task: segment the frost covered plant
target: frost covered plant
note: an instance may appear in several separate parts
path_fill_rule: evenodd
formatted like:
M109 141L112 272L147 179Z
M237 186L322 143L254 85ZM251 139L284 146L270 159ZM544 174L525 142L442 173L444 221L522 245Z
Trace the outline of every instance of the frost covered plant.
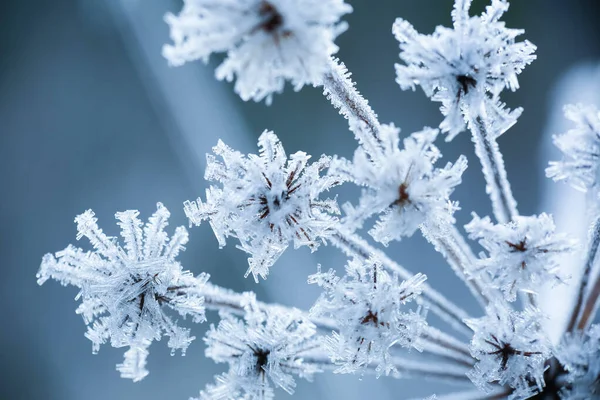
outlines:
M303 318L302 314L295 310L288 310L274 307L266 310L260 310L251 298L249 304L245 305L246 313L243 320L229 314L223 315L216 329L213 325L205 338L207 345L206 355L217 362L229 364L229 372L217 378L216 384L210 386L201 394L200 399L273 399L273 386L278 387L292 394L296 385L293 375L310 380L315 372L319 371L318 365L302 358L318 348L315 325Z
M544 381L545 362L551 355L548 339L544 337L540 329L540 318L539 311L530 308L520 312L512 311L509 307L499 304L487 308L485 317L467 321L468 325L475 331L471 344L471 353L478 361L468 375L475 385L487 392L493 389L492 383L510 386L513 390L511 398L527 398L543 389Z
M556 351L556 356L567 371L566 379L568 383L563 389L560 397L565 400L581 400L600 397L600 325L594 325L585 331L580 331L566 335Z
M461 176L467 166L466 158L462 156L453 164L449 163L443 168L436 168L435 164L442 155L433 143L438 134L438 130L427 128L404 139L403 148L399 148L399 129L391 125L382 125L379 133L381 141L375 142L364 133L361 125L354 127L358 137L363 137L364 143L373 142L368 146L359 147L356 151L352 162L344 159L334 160L331 173L365 188L362 193L358 207L349 209L349 220L361 221L374 214L381 214L376 224L369 232L376 240L386 245L392 240L398 240L405 236L411 236L422 224L450 225L454 222L453 213L458 208L456 203L450 201L449 196L457 185L461 183Z
M217 79L235 80L235 91L245 100L261 101L266 98L267 104L271 102L272 94L282 91L286 81L290 81L297 91L307 84L318 84L329 68L329 57L339 50L334 43L335 38L347 29L347 24L339 21L342 16L352 11L352 7L341 0L186 0L180 15L167 14L166 20L170 26L173 44L164 46L163 53L172 65L180 65L188 61L201 59L207 62L212 53L227 53L226 58L216 71Z
M377 365L377 374L388 374L395 370L390 354L390 348L397 344L403 347L418 347L417 341L425 324L423 314L406 309L406 304L415 299L422 292L422 285L426 278L423 274L417 274L408 280L400 282L397 276L390 276L376 259L363 260L352 259L346 267L346 274L342 277L337 277L332 269L325 273L320 272L309 277L309 283L317 283L324 291L311 310L311 315L332 317L341 331L335 332L327 338L326 345L333 361L339 365L338 372L349 373L360 371L371 364Z
M220 187L212 186L207 190L205 203L200 198L195 202L185 202L185 211L191 223L198 225L204 220L209 220L220 246L224 246L226 237L231 236L241 241L239 247L250 254L247 276L251 273L257 282L259 276L266 280L270 267L293 241L295 247L308 246L314 251L322 240L328 236L336 221L332 214L338 214L336 201L329 199L322 200L318 197L337 183L333 177L322 176L321 172L329 166L330 158L325 156L309 165L309 156L303 152L294 153L288 158L277 136L266 130L259 138L260 155L251 154L247 156L233 150L220 141L213 149L215 155L221 158L222 162L212 155L207 155L207 166L205 177L209 181L221 183Z
M565 114L568 119L574 122L576 126L565 134L554 136L554 142L564 155L564 160L551 162L546 171L547 176L557 181L565 181L578 190L585 191L594 188L596 192L600 177L600 132L600 110L590 105L586 106L580 104L565 106Z
M159 202L157 210L145 225L138 218L139 212L134 210L115 213L124 243L123 247L113 238L106 236L98 226L93 212L89 210L77 217L77 240L86 237L95 250L87 251L71 246L58 253L45 255L37 276L40 285L50 278L56 279L64 285L72 285L81 288L78 296L82 301L76 312L82 315L88 327L87 337L92 341L94 354L98 351L100 346L109 340L113 347L130 347L125 354L125 361L117 367L123 377L137 381L149 374L145 368L148 345L154 340L159 340L164 335L169 336L168 346L174 351L181 350L183 354L193 339L188 329L180 327L165 313L164 306L172 309L184 317L190 315L195 323L205 321L204 300L200 290L209 277L205 273L195 277L188 271L183 271L176 258L189 239L185 227L178 227L170 239L164 230L168 223L170 212Z
M508 224L493 224L489 217L481 218L474 214L473 220L465 227L471 239L479 239L479 243L485 248L488 254L482 254L482 258L477 263L477 272L489 274L495 287L501 289L507 301L515 301L518 290L535 294L548 281L563 282L566 277L558 262L560 255L574 251L577 242L563 234L555 233L555 226L551 216L544 213L538 216L518 217Z
M91 210L77 217L79 236L87 236L95 249L87 252L71 247L44 258L37 277L40 284L51 278L80 288L78 313L83 314L95 350L108 340L115 347L129 346L124 363L118 366L122 376L140 380L146 375L145 362L150 343L167 334L170 348L185 350L194 337L171 321L164 308L202 323L205 309L219 312L220 322L205 335L206 356L229 367L200 393L200 400L272 399L278 392L294 393L297 379L328 372L443 380L471 388L432 399L590 399L599 397L600 367L600 327L591 325L600 306L600 212L597 183L600 169L600 113L592 106L569 106L566 111L576 128L554 139L564 159L550 164L546 175L588 192L589 237L574 294L567 317L555 345L549 344L536 294L549 283L562 283L576 266L564 264L559 255L575 250L576 243L556 231L551 215L520 216L496 139L515 123L522 110L509 111L499 99L503 89L517 90L517 76L534 58L535 45L516 39L524 31L507 28L500 19L508 9L507 0L493 0L482 15L470 16L471 0L454 0L453 28L439 27L430 35L419 34L406 20L397 19L392 29L400 44L402 65L396 65L397 81L403 89L422 87L428 97L440 103L444 119L439 128L450 140L466 128L470 130L486 183L494 218L476 216L465 229L485 250L478 258L453 217L459 206L449 198L459 185L468 162L464 156L444 166L436 166L442 154L435 144L439 129L426 128L401 140L398 127L381 123L366 99L360 95L344 63L331 57L338 51L333 41L347 26L339 19L352 8L341 0L185 0L181 14L166 14L173 42L162 51L173 66L225 52L216 78L235 81L235 90L243 99L270 100L289 81L298 89L308 84L320 86L328 100L346 118L358 144L352 160L326 155L311 163L309 155L300 151L288 157L276 135L266 130L259 138L259 154L242 154L219 141L207 159L206 180L211 183L205 198L183 204L191 226L209 222L222 248L230 237L250 256L245 275L264 279L289 245L317 250L322 243L334 246L349 258L344 275L319 270L308 279L323 290L310 311L259 302L252 293L239 293L207 283L207 275L191 276L175 259L187 241L187 231L180 226L170 240L164 230L170 213L162 205L144 226L135 210L116 214L125 245L102 233ZM379 218L369 233L382 245L413 235L418 229L467 287L483 309L473 316L428 284L424 275L399 264L361 236L364 223L375 215ZM351 183L362 189L359 198L346 204L340 217L336 200L321 198L330 188ZM425 322L426 311L434 315L443 329Z
M534 52L536 48L529 41L516 42L516 38L524 32L524 30L508 29L500 19L508 9L509 3L505 0L493 0L491 4L481 16L470 16L469 12L472 0L457 0L453 8L453 28L437 27L434 33L430 35L419 34L410 23L398 17L392 30L400 44L400 57L405 64L396 64L397 80L402 89L414 89L416 85L421 86L427 96L442 103L441 111L446 117L440 126L443 131L449 133L448 141L465 129L465 122L487 114L487 118L502 122L503 129L495 133L499 135L515 122L522 110L508 111L499 100L500 94L506 87L514 91L519 88L517 76L525 67L535 59Z

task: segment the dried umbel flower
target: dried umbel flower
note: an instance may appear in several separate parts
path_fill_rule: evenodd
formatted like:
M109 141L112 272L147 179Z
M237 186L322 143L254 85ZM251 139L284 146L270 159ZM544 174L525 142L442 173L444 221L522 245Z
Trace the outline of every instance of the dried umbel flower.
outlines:
M388 374L395 370L389 351L391 347L396 344L405 347L418 347L417 341L426 323L421 312L408 309L406 305L417 297L421 292L426 276L418 273L410 279L400 282L398 278L387 273L376 259L364 261L355 259L350 261L346 267L346 274L342 277L336 277L334 270L324 273L320 271L309 277L309 283L316 283L325 290L311 310L311 314L317 316L327 316L336 321L339 330L327 338L326 344L332 359L339 367L336 371L345 373L361 371L371 364L376 365L377 374Z
M201 291L209 276L204 273L195 278L189 271L184 271L176 258L189 239L185 227L178 227L170 240L164 230L168 223L170 212L159 202L157 210L144 226L138 218L139 212L135 210L115 213L125 245L119 245L115 239L105 235L98 226L94 214L90 209L76 218L78 232L77 239L86 237L94 247L92 252L70 246L55 255L49 254L45 255L37 276L40 285L50 278L56 279L64 285L74 285L81 289L78 296L82 302L76 312L82 315L89 328L86 335L93 343L93 351L98 352L100 345L109 340L113 347L129 347L123 364L116 366L123 377L139 381L149 373L145 368L148 347L153 340L158 340L164 335L169 336L168 346L174 351L178 349L184 353L194 337L189 335L189 329L180 327L165 313L164 307L168 307L183 316L190 315L195 323L205 321L204 298Z
M578 104L565 106L565 116L575 123L575 127L562 135L554 136L554 142L564 155L564 160L551 162L546 171L546 175L556 181L565 181L578 190L585 191L593 189L597 192L600 179L600 127L600 111L595 106Z
M329 174L354 183L364 188L357 207L345 207L354 224L374 214L380 214L379 219L369 233L378 241L386 245L393 240L398 240L404 236L411 236L422 224L442 226L454 222L453 213L458 208L457 204L450 201L449 196L461 181L461 176L467 166L466 158L462 155L454 164L448 163L444 168L436 168L435 164L442 155L433 143L439 131L427 127L422 131L414 133L403 140L404 148L399 148L399 130L392 125L381 125L381 142L372 144L371 148L359 147L356 151L352 162L342 159L335 159ZM354 128L360 138L361 126L357 124Z
M518 216L512 222L505 224L493 224L489 217L479 218L475 213L473 219L465 228L472 239L478 239L480 244L486 249L487 254L483 254L477 264L474 274L480 273L489 275L493 286L502 290L507 301L515 301L518 292L537 293L543 285L549 282L564 282L567 276L566 272L560 268L559 262L561 255L575 251L577 242L564 234L556 233L553 219L550 215L542 213L538 216Z
M416 85L421 86L427 96L442 103L441 111L446 118L440 127L443 131L448 133L448 141L465 129L465 120L471 120L483 113L486 119L494 122L496 137L515 123L522 110L518 109L512 112L506 109L499 99L500 94L506 87L513 91L519 88L517 76L525 67L535 59L534 52L536 47L528 41L516 42L516 38L524 32L524 30L508 29L500 19L510 6L506 0L493 0L491 4L481 16L469 16L471 0L460 0L455 2L453 14L453 27L449 28L438 26L432 35L419 34L410 23L402 19L396 19L393 30L401 48L400 57L405 64L396 64L397 80L402 89L414 89Z
M206 201L185 202L185 211L191 223L198 225L204 220L209 220L220 246L224 246L226 236L236 237L240 242L239 247L250 254L247 276L251 273L257 282L259 276L266 279L270 268L292 241L295 247L308 246L314 251L329 234L337 219L331 215L339 213L336 202L329 199L323 200L318 197L338 183L332 176L322 176L322 171L328 167L330 159L324 156L314 163L309 164L309 156L303 152L294 153L288 158L277 136L266 130L259 139L260 154L245 155L233 150L220 141L213 150L223 161L219 161L214 155L207 155L207 167L205 178L210 181L218 182L221 186L212 186L207 190Z
M180 15L167 14L165 18L170 25L173 44L164 46L163 54L173 66L200 58L206 62L212 53L227 53L226 58L216 71L217 79L235 80L235 90L244 100L271 101L272 94L283 90L286 81L291 82L296 91L308 84L318 84L329 69L329 59L338 49L333 40L348 27L339 19L353 9L342 0L186 0Z
M292 394L296 385L293 375L308 379L320 368L302 359L318 346L315 327L311 322L304 319L299 312L275 307L261 310L252 301L247 305L244 321L230 315L223 315L217 328L212 326L205 339L207 346L206 355L217 362L229 364L229 372L218 377L215 385L209 385L205 391L201 392L201 399L269 399L273 397L273 386L278 387Z

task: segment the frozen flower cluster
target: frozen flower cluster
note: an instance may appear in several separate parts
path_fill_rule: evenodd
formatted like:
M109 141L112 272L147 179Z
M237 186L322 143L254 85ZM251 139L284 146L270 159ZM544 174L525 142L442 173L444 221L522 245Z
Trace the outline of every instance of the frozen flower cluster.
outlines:
M567 276L565 271L561 269L558 260L561 255L575 250L577 242L563 234L555 233L555 227L552 217L546 213L538 216L524 217L520 216L508 224L493 224L489 217L481 218L475 215L473 219L465 228L472 239L478 239L480 243L487 251L477 263L477 272L488 274L491 278L494 286L502 290L507 301L515 301L517 292L521 291L535 294L548 281L563 282Z
M170 27L173 44L164 46L163 53L172 65L180 65L186 62L201 59L207 62L211 54L226 53L226 58L216 71L217 79L235 81L235 90L244 100L271 101L273 93L281 92L287 80L298 90L307 84L318 84L329 68L329 57L339 50L333 40L348 27L339 19L353 9L342 0L185 0L183 8L179 15L167 14L165 18Z
M575 127L566 133L554 137L554 142L564 155L564 160L551 162L546 171L547 176L557 181L565 181L578 190L585 191L593 188L597 190L600 177L600 165L598 161L600 157L600 110L590 105L586 106L580 105L570 105L565 107L565 114L567 118L575 123Z
M330 173L364 188L357 207L346 206L349 217L355 225L374 214L380 214L379 219L369 233L378 241L386 245L393 240L398 240L405 236L410 236L423 224L449 225L454 222L453 214L458 208L457 203L450 201L449 196L457 185L461 183L461 176L467 166L467 159L462 156L453 164L449 163L441 169L434 166L442 155L433 143L438 134L438 130L427 128L404 139L404 148L399 148L399 129L391 125L382 125L380 133L380 141L367 145L372 140L360 133L362 126L358 124L354 127L357 136L364 137L364 146L357 148L353 160L337 159L333 162Z
M448 141L465 129L465 122L484 115L498 124L497 136L515 123L522 110L508 111L498 97L505 88L515 91L519 87L517 76L525 67L535 59L534 52L537 48L528 41L519 42L515 39L525 31L507 28L500 18L508 10L509 4L507 0L493 0L491 4L481 16L470 16L469 12L472 0L457 0L453 9L453 28L438 26L432 35L419 34L410 23L400 18L395 21L393 31L400 44L400 57L405 64L396 64L397 82L403 89L414 89L416 85L421 86L427 96L442 103L441 110L446 119L441 125L442 130L448 133Z
M206 355L219 363L226 363L230 366L228 372L216 378L216 383L207 387L200 395L200 399L273 399L273 386L278 387L292 394L296 385L293 376L309 379L319 370L317 365L303 359L319 346L316 337L316 328L311 322L304 319L298 311L273 308L266 310L259 309L252 298L245 306L247 312L242 320L230 314L223 314L217 328L212 326L205 338L207 345Z
M277 136L266 130L259 139L260 154L244 155L230 148L220 141L213 149L215 155L221 157L222 163L213 155L207 155L206 179L222 185L212 186L206 191L206 201L185 202L185 211L191 223L198 225L204 220L209 220L220 246L224 246L226 237L234 237L239 240L241 249L250 254L247 276L251 273L257 282L259 277L266 279L270 268L292 241L296 247L307 246L314 251L329 234L337 219L331 215L339 213L335 200L319 198L321 194L338 183L332 176L322 176L322 171L329 167L330 158L324 156L314 163L309 163L310 156L303 152L294 153L288 158Z
M417 342L425 323L422 313L406 310L406 304L415 299L421 292L426 276L419 273L408 280L400 282L396 276L390 276L376 259L364 261L355 259L348 262L344 277L337 277L334 271L319 272L309 277L309 283L315 283L323 288L324 292L310 311L313 316L328 316L334 319L340 330L327 338L326 344L332 359L339 367L337 372L350 373L360 371L371 364L375 364L378 374L388 374L396 369L391 362L390 349L395 345L406 347L418 347Z
M189 314L195 323L205 321L204 299L200 290L209 277L205 273L195 277L175 260L189 239L185 227L178 227L170 239L164 230L168 223L170 212L159 202L156 211L145 225L138 219L139 211L133 210L115 213L124 243L123 247L113 238L106 236L98 226L94 213L90 209L77 217L77 240L86 236L95 250L87 251L71 246L58 253L45 255L37 276L40 285L50 278L56 279L64 285L72 285L81 288L78 297L82 301L76 312L82 315L88 327L87 337L92 341L94 353L99 350L100 345L109 341L113 347L130 347L125 354L125 361L117 367L123 377L139 381L149 373L145 368L148 345L154 340L158 340L164 335L169 336L168 346L173 350L185 351L194 337L190 335L189 329L178 326L164 311L164 307L171 308L184 317Z
M487 308L485 317L468 321L469 326L475 331L471 344L471 353L478 361L468 375L475 385L486 392L493 390L492 382L501 385L509 385L513 390L510 399L520 399L527 398L542 390L544 386L544 380L545 362L551 355L550 345L540 328L540 314L538 310L532 309L526 309L520 313L502 305L495 305Z

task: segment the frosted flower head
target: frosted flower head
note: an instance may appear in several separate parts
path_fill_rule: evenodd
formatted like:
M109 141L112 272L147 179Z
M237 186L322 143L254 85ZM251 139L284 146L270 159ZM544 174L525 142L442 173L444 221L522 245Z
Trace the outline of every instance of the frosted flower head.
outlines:
M167 14L165 18L170 27L173 44L164 46L163 54L172 65L180 65L188 61L201 59L206 62L212 53L226 53L225 59L215 72L218 79L235 80L235 90L244 100L271 101L272 94L283 90L285 82L289 80L297 91L307 84L318 84L329 67L330 56L339 51L333 40L348 27L339 18L352 11L351 6L340 0L185 0L183 8L179 15Z
M390 347L396 344L406 347L417 347L416 342L425 324L423 313L406 310L406 304L416 298L421 292L426 276L420 273L405 281L399 282L398 277L389 275L376 260L363 261L354 259L346 267L346 275L339 278L332 269L328 273L319 272L309 277L309 283L316 283L325 290L311 310L311 315L332 317L339 327L339 332L334 332L326 340L326 345L329 350L331 359L340 366L336 372L353 373L362 370L371 364L376 365L378 374L388 374L394 370L389 353Z
M293 375L310 380L313 374L319 370L315 365L304 361L303 357L310 354L318 345L315 336L316 328L311 322L303 319L299 311L273 307L266 310L259 310L251 300L247 307L244 321L230 315L223 315L218 327L212 326L204 339L207 344L206 356L217 362L229 364L229 372L217 378L217 384L208 386L201 394L201 399L267 399L273 397L273 386L278 387L292 394L296 385Z
M575 127L562 135L554 136L554 144L560 149L564 156L563 160L550 162L550 166L546 169L546 175L556 181L563 181L568 183L573 187L584 192L593 188L597 188L600 178L600 111L594 106L586 106L580 104L565 106L565 116L575 123Z
M416 85L421 86L427 96L442 103L441 110L446 118L441 125L442 130L448 133L448 141L465 129L465 121L480 114L483 106L497 128L495 134L500 135L514 123L522 110L508 111L499 100L500 92L506 88L515 91L518 87L517 75L534 59L535 46L528 41L516 42L516 38L524 32L521 30L509 29L499 20L508 9L509 3L505 0L492 0L491 4L481 16L469 16L471 0L456 0L453 13L453 28L438 26L432 35L420 35L408 21L397 19L392 30L400 44L400 57L405 64L396 64L397 82L403 90L414 89Z
M572 333L567 333L557 348L555 352L556 357L567 372L566 379L568 383L563 390L560 397L565 400L582 400L600 397L600 325L593 325L584 332L580 331Z
M129 346L124 363L117 366L123 377L139 381L149 373L145 368L148 345L154 340L158 340L164 335L169 336L168 346L174 351L178 349L184 352L194 338L186 328L179 327L164 311L164 305L183 316L190 315L195 323L205 321L204 298L200 292L209 277L204 273L195 278L189 271L184 271L176 258L189 239L185 227L178 227L170 239L165 231L170 213L162 204L158 202L157 210L145 225L138 219L139 211L133 210L115 213L125 245L120 245L115 238L106 236L98 226L94 213L90 209L75 219L78 231L77 240L86 237L94 247L92 252L70 246L58 253L45 255L37 275L39 284L43 284L47 279L52 278L62 283L76 286L82 289L77 297L82 301L76 312L82 315L89 329L86 335L93 343L93 351L98 352L99 346L109 340L113 347Z
M252 274L258 283L258 275L265 280L270 268L292 241L296 247L307 246L314 250L331 232L331 228L338 220L330 215L339 213L335 200L322 200L318 197L337 183L333 177L321 176L321 172L329 166L330 159L324 155L316 163L308 164L309 156L303 152L294 153L288 158L277 136L271 132L265 131L258 140L260 155L245 155L233 150L220 141L213 149L214 154L222 158L222 163L213 155L207 155L207 169L205 175L206 180L220 183L221 187L211 186L207 191L205 204L200 198L195 202L184 202L185 212L191 223L198 225L204 220L209 220L220 246L224 246L226 237L231 236L240 240L239 247L250 254L249 262L250 266L245 276Z
M473 369L467 374L474 384L482 390L488 392L494 388L492 384L507 385L514 389L509 399L525 399L542 390L544 386L545 361L551 356L548 339L542 333L540 323L540 314L538 310L529 308L519 312L511 310L508 306L501 304L495 304L487 307L485 317L465 321L473 329L474 334L470 347L472 356L478 360Z
M362 146L357 149L352 162L341 159L334 161L330 173L364 187L358 206L354 207L346 206L348 220L363 221L369 216L379 213L380 217L373 228L369 232L374 239L386 245L393 240L399 240L404 236L411 236L422 224L435 225L440 228L454 221L453 214L458 208L457 203L451 202L449 196L461 181L461 176L467 166L467 160L463 155L453 164L449 163L443 168L436 168L435 164L441 155L438 149L433 143L438 134L437 130L427 128L411 135L404 140L404 149L399 148L399 130L392 125L383 125L381 131L381 141L370 148ZM361 127L355 126L355 130Z
M494 286L502 290L507 301L514 301L518 291L534 293L544 284L548 282L563 282L566 277L564 271L560 270L558 259L562 254L574 251L577 242L564 234L555 233L553 218L549 215L543 213L538 216L518 216L511 222L507 224L493 224L489 217L479 218L475 213L473 220L465 227L471 239L478 239L480 244L485 248L488 254L482 254L477 264L477 272L488 274Z

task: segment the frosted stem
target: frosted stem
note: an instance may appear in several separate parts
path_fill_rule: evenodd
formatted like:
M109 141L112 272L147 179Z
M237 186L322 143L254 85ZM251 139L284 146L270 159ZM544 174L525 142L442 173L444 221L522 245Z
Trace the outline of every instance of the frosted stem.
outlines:
M597 311L600 304L600 276L597 276L594 284L588 296L582 311L581 316L577 325L577 329L582 330L588 327Z
M482 283L479 278L469 278L468 273L469 269L472 269L476 259L469 245L454 225L453 225L441 234L432 232L426 225L422 225L421 230L423 235L446 260L458 277L462 280L479 303L484 309L490 300L484 292Z
M575 328L582 309L584 305L584 301L585 295L588 290L590 283L590 277L594 264L600 243L600 216L598 216L592 223L590 227L589 234L588 248L584 270L581 278L579 282L579 287L576 300L572 312L567 328L567 332L572 332Z
M355 256L365 260L374 255L390 273L396 274L403 279L410 279L414 274L392 260L380 250L373 247L357 235L353 233L349 233L338 229L331 239L333 244L349 256ZM454 329L469 336L473 333L463 321L471 317L465 311L425 283L423 286L423 291L419 299L429 307L429 309L450 325Z
M367 100L359 93L355 86L355 83L350 79L350 75L343 64L338 64L337 60L332 60L330 71L324 75L323 82L324 94L346 119L361 121L377 142L380 142L380 124L376 115L369 105Z
M486 191L490 197L495 217L499 223L509 223L516 215L518 217L517 204L514 198L508 181L503 159L497 143L491 132L489 130L489 126L484 117L485 113L483 112L469 122L469 127L472 133L472 137L475 147L475 152L481 162L484 175L487 184Z
M470 384L471 382L466 375L467 369L453 365L440 363L430 363L417 361L410 359L398 357L393 357L391 361L399 374L392 374L393 377L405 379L410 378L421 378L446 381L446 382L460 384ZM340 367L334 364L327 358L304 356L303 363L316 365L325 370L336 370ZM373 363L367 366L366 371L372 373L381 373Z

